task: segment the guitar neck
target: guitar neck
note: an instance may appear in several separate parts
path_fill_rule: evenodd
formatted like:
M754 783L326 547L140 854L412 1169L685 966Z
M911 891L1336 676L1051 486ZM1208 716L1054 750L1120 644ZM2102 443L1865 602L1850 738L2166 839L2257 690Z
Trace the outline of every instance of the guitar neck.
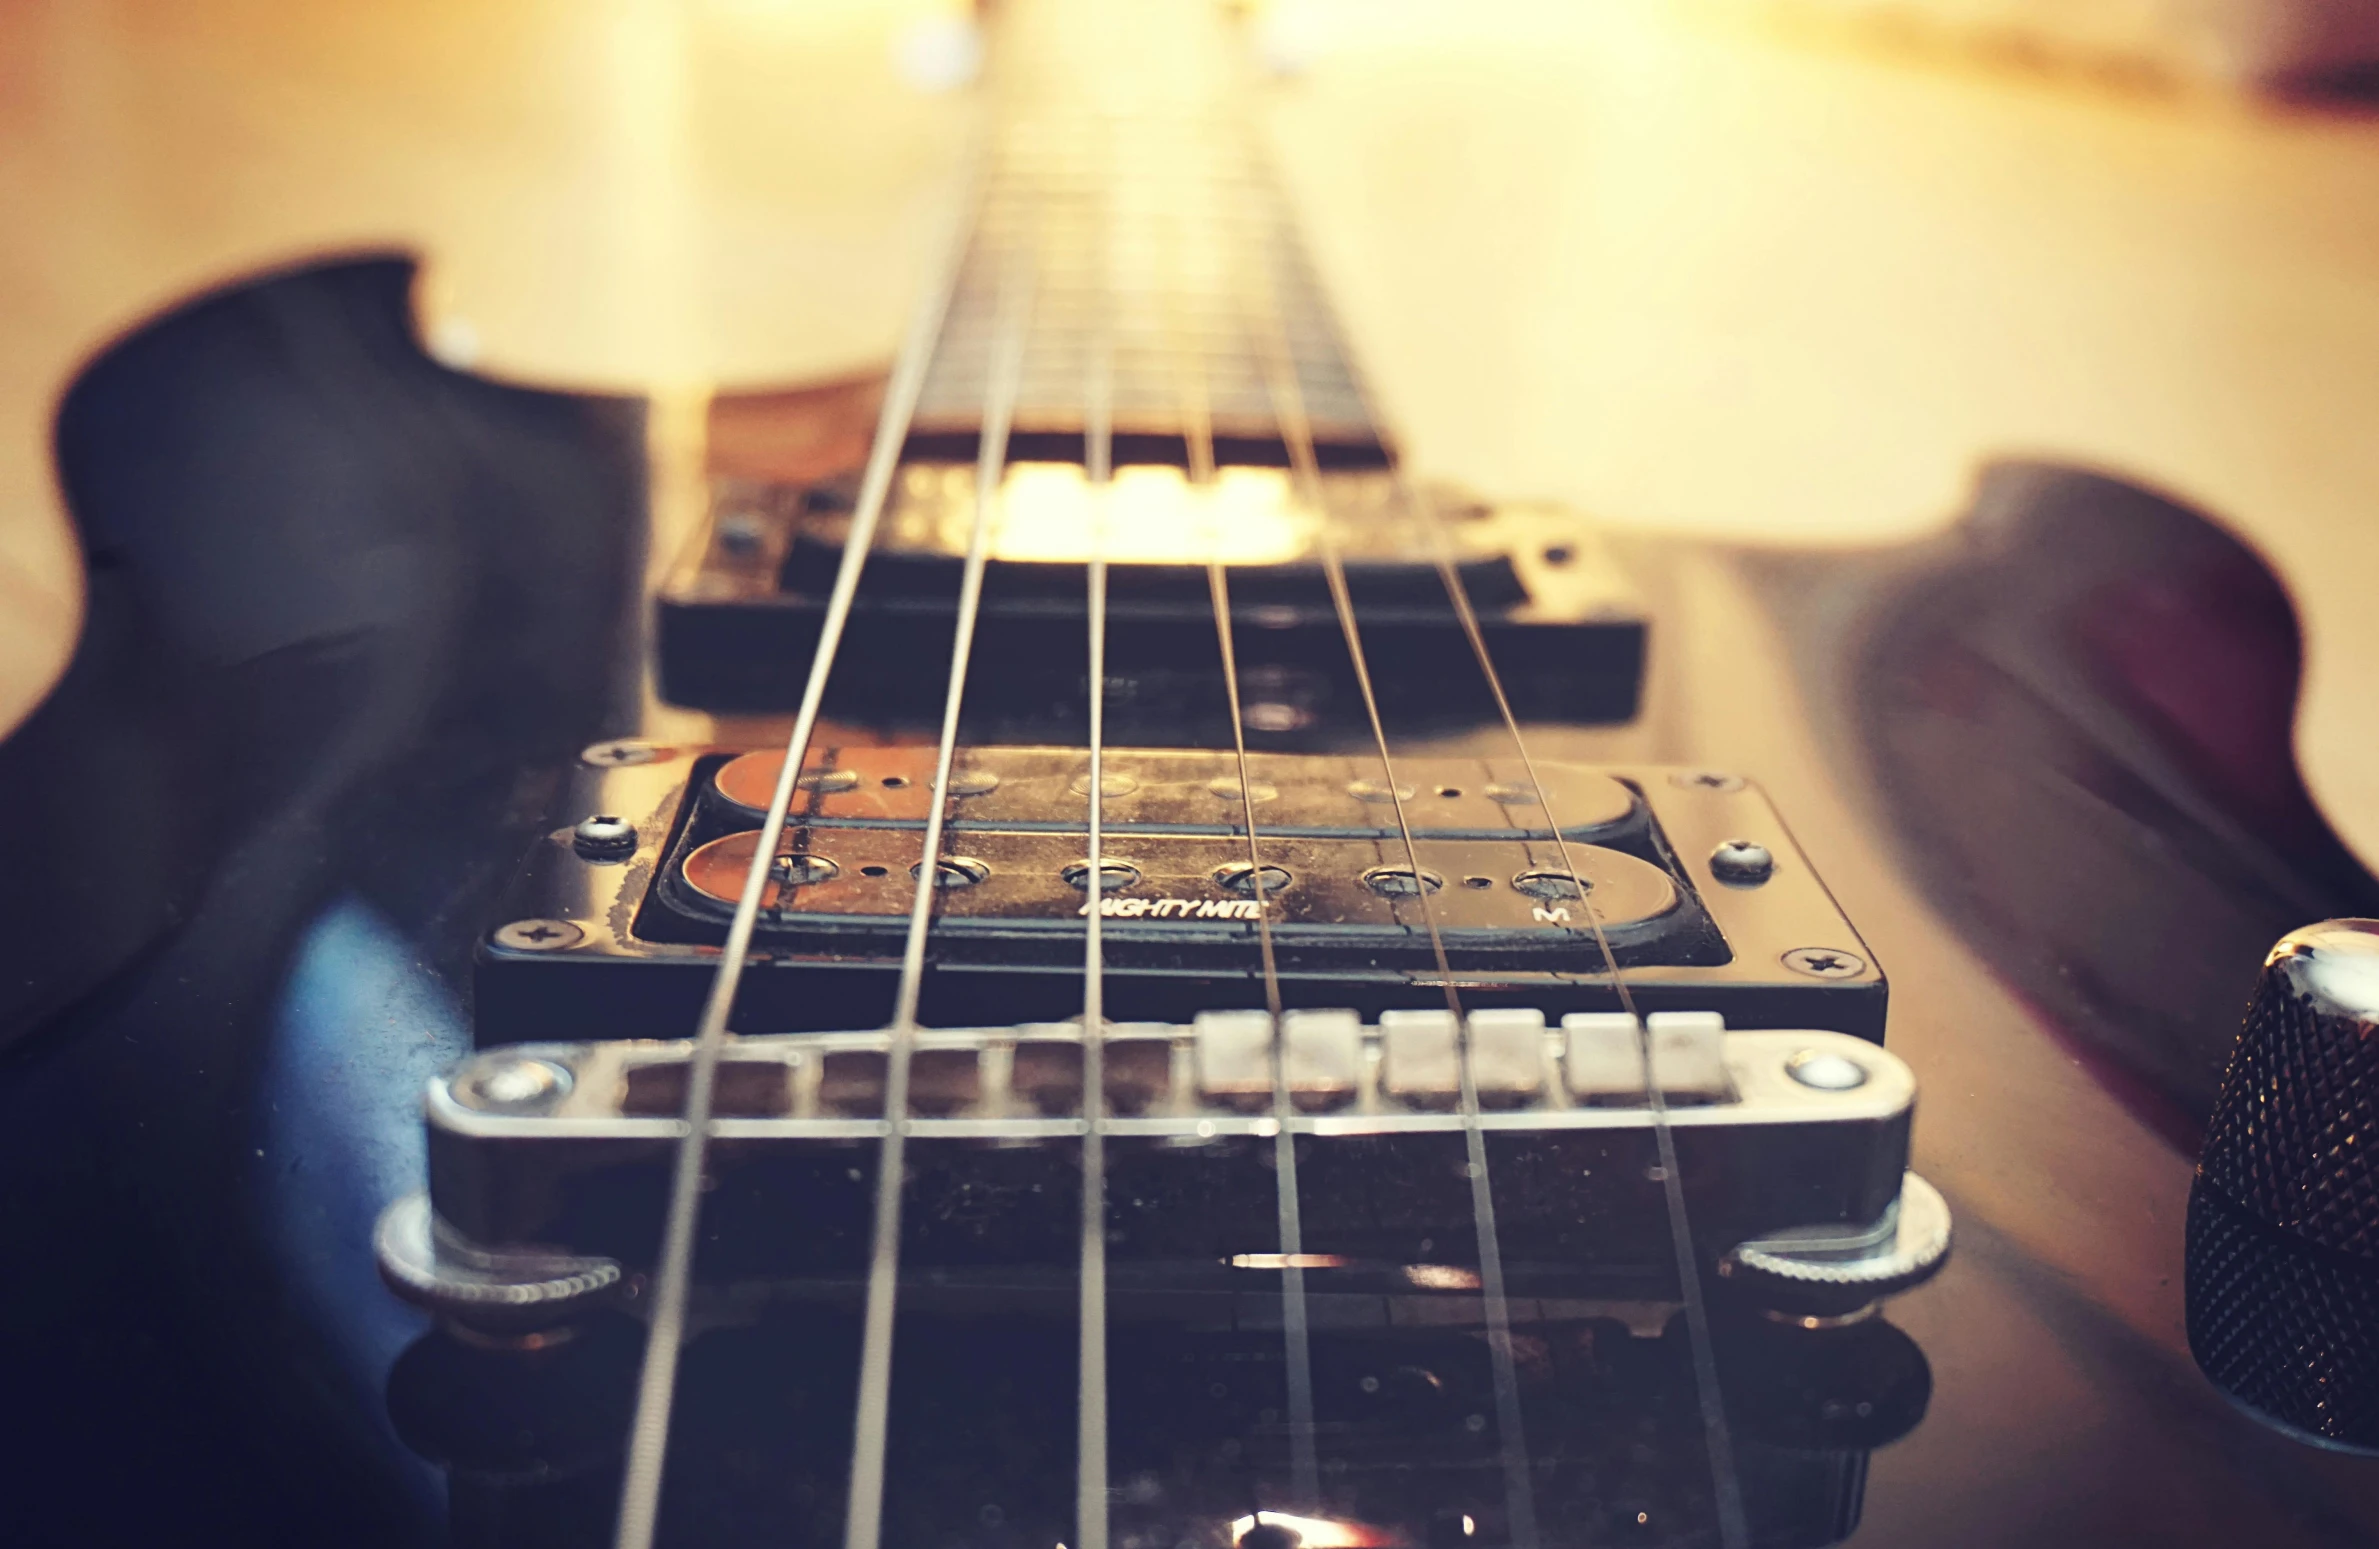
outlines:
M994 124L975 222L911 433L914 455L967 456L991 389L991 364L1006 299L1021 285L1030 295L1012 453L1021 460L1079 458L1094 392L1107 407L1118 461L1285 463L1283 416L1301 414L1325 463L1375 467L1388 461L1390 440L1374 417L1260 144L1236 43L1223 26L1116 27L1092 18L1020 14L1003 40Z

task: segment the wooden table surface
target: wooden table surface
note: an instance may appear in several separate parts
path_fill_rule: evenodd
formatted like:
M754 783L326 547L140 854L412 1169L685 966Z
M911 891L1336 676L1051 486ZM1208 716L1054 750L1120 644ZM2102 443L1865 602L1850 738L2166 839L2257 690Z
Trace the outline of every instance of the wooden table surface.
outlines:
M1298 0L1252 18L1299 67L1267 88L1276 143L1356 347L1422 470L1501 495L1557 497L1606 520L1790 544L1884 543L1939 529L1985 458L2035 455L2089 464L2162 488L2237 525L2290 581L2310 637L2299 751L2317 797L2368 861L2379 853L2379 320L2379 119L2253 103L2209 90L2155 89L1747 23L1738 7ZM933 0L369 0L314 7L248 0L0 0L0 600L0 725L23 713L65 659L81 591L47 453L57 397L82 362L124 330L202 289L327 252L401 248L424 257L423 329L447 353L509 380L662 393L821 379L881 365L893 346L970 108L915 81L955 12Z

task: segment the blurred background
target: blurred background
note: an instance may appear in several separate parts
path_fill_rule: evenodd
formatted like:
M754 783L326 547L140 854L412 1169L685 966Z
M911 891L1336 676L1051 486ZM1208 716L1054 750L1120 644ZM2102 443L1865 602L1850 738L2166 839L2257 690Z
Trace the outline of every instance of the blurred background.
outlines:
M1869 543L1946 524L1989 457L2055 457L2165 490L2236 525L2288 580L2309 634L2302 755L2317 796L2365 857L2379 856L2379 757L2358 724L2379 683L2379 623L2359 599L2378 573L2379 125L2369 87L2379 11L2369 0L1278 0L1244 7L1268 72L1265 123L1359 355L1420 469L1494 495L1556 498L1607 520L1790 544ZM921 235L954 167L982 45L973 12L942 0L519 0L298 7L266 0L3 0L0 13L0 186L12 227L0 261L0 720L18 717L62 664L74 617L74 562L45 456L49 422L67 380L109 340L195 292L331 253L389 249L419 256L418 327L440 359L514 383L652 394L663 407L720 387L784 386L882 369L921 268Z

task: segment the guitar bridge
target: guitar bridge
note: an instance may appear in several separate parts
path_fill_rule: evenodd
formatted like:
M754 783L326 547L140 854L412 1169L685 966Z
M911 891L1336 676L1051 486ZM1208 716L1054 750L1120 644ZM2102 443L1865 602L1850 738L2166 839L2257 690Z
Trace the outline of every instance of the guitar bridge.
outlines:
M1658 1301L1678 1295L1666 1166L1694 1202L1691 1250L1721 1277L1796 1257L1822 1263L1796 1304L1840 1313L1923 1280L1948 1246L1903 1240L1907 1163L1915 1081L1899 1059L1861 1039L1814 1030L1726 1032L1716 1016L1575 1013L1553 1026L1535 1009L1394 1012L1367 1026L1346 1010L1290 1013L1210 1012L1190 1024L1116 1024L1102 1044L1103 1090L1090 1099L1078 1023L912 1033L905 1112L885 1107L893 1034L877 1032L735 1039L719 1059L699 1274L707 1283L812 1296L854 1290L867 1269L879 1139L897 1119L907 1135L902 1257L915 1281L955 1296L991 1288L1066 1297L1080 1249L1082 1136L1102 1136L1111 1308L1226 1325L1249 1272L1287 1268L1274 1227L1276 1143L1291 1137L1305 1222L1295 1262L1316 1295L1378 1298L1478 1291L1466 1128L1482 1135L1509 1295ZM572 1292L508 1304L551 1316L573 1299L607 1297L651 1267L679 1136L692 1045L685 1040L523 1045L480 1054L429 1089L430 1202L395 1218L391 1279L434 1305L458 1264Z

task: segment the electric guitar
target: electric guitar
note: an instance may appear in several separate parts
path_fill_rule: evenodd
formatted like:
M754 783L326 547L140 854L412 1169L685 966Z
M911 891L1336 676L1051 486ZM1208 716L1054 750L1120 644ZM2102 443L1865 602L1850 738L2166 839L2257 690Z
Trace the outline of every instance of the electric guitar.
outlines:
M19 1140L76 1185L13 1203L22 1244L84 1241L96 1207L135 1222L29 1290L30 1326L153 1330L120 1349L77 1334L27 1366L34 1392L80 1383L57 1428L172 1482L188 1526L303 1542L1386 1545L2110 1540L2348 1542L2375 1511L2363 1473L2258 1427L2193 1377L2178 1335L2178 1204L2238 997L2271 935L2370 896L2285 757L2297 639L2285 595L2244 548L2169 501L2071 469L2003 467L1957 540L1825 562L1645 540L1417 481L1349 357L1248 117L1246 40L1208 9L1047 4L998 18L979 137L895 367L884 381L715 402L701 507L674 551L642 556L647 437L629 405L494 387L419 352L398 264L335 264L201 303L109 353L65 400L58 461L91 555L94 635L32 744L80 754L36 809L106 817L36 828L24 931L99 917L118 933L27 992L48 1018L9 1086ZM234 1394L239 1424L171 1449L171 1427ZM2228 677L2163 671L2184 636ZM160 590L213 564L252 582Z

